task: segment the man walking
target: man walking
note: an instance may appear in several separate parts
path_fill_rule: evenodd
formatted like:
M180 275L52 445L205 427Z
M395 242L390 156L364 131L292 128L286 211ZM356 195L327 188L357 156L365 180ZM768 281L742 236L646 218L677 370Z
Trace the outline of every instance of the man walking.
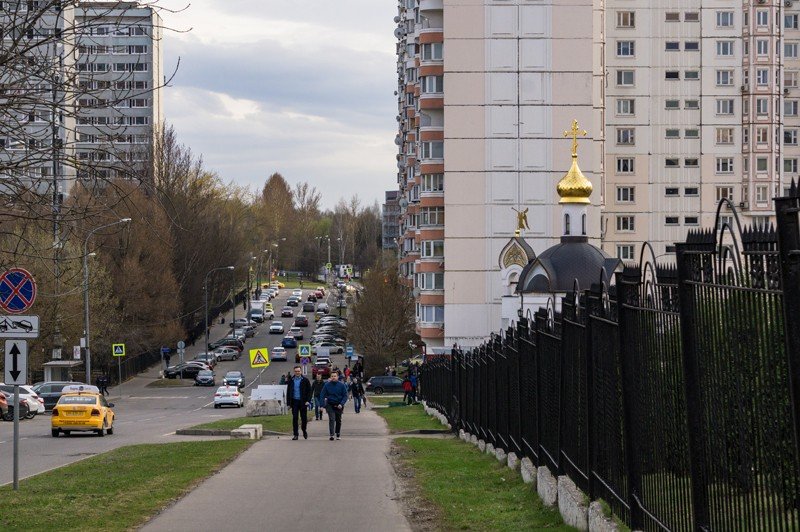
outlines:
M350 393L353 399L354 403L355 413L360 413L362 398L366 402L364 397L365 393L363 386L358 378L355 378L350 385Z
M347 400L348 392L346 385L338 380L339 376L338 372L333 371L329 379L323 387L320 396L322 402L328 415L329 421L329 440L334 441L334 435L338 441L340 438L343 407Z
M307 404L311 399L311 385L307 378L302 375L302 371L300 366L294 366L294 376L287 381L287 398L292 410L293 432L293 440L298 440L298 415L300 416L302 427L302 431L304 439L308 439L307 426Z
M315 416L315 420L322 420L322 413L323 405L320 399L320 395L323 387L325 383L322 379L322 375L318 373L312 385L312 395L314 406Z

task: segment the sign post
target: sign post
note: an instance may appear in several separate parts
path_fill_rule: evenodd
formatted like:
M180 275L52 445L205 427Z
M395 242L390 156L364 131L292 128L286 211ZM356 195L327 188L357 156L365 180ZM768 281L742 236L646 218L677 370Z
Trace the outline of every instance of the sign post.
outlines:
M298 351L301 361L302 374L307 376L307 368L310 360L311 354L311 348L310 344L302 344L298 346Z
M121 388L122 384L121 373L121 361L125 354L125 344L123 343L112 344L112 355L117 358L118 362L118 390L121 399ZM86 384L91 384L90 382Z
M27 342L23 340L5 340L5 383L14 385L13 422L13 489L18 490L19 470L19 421L20 409L19 384L25 384L27 375Z

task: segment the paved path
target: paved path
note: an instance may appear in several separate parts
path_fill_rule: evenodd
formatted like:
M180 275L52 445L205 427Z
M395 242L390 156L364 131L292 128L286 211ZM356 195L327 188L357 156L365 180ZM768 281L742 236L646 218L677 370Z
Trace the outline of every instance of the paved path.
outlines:
M410 529L396 502L393 471L388 459L389 439L383 420L373 412L366 410L357 415L353 412L352 403L347 403L343 418L342 441L328 441L328 420L309 422L309 440L292 441L289 437L269 438L259 441L219 473L207 480L184 498L152 520L143 530L164 531L232 530L243 531L288 530L406 531Z

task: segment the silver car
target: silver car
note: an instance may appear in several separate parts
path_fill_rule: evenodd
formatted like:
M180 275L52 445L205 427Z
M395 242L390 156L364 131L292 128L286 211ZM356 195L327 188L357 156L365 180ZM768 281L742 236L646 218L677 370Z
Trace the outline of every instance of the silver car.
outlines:
M239 351L235 349L228 347L220 347L214 351L219 361L226 360L235 360L239 359L241 355Z

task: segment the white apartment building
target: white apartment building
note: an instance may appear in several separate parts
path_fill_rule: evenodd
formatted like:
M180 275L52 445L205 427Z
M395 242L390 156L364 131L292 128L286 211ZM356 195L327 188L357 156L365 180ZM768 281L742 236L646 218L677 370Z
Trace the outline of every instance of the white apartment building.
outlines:
M607 76L605 106L606 139L603 250L626 260L638 260L642 241L650 241L657 255L668 260L676 242L682 240L690 228L713 228L719 199L729 198L737 207L742 223L766 224L774 214L771 200L791 178L797 177L800 148L798 144L798 109L800 64L798 19L800 4L790 1L759 0L734 6L729 2L711 0L670 2L666 6L642 0L608 0L605 15L605 59ZM733 222L730 210L725 208L722 221Z

